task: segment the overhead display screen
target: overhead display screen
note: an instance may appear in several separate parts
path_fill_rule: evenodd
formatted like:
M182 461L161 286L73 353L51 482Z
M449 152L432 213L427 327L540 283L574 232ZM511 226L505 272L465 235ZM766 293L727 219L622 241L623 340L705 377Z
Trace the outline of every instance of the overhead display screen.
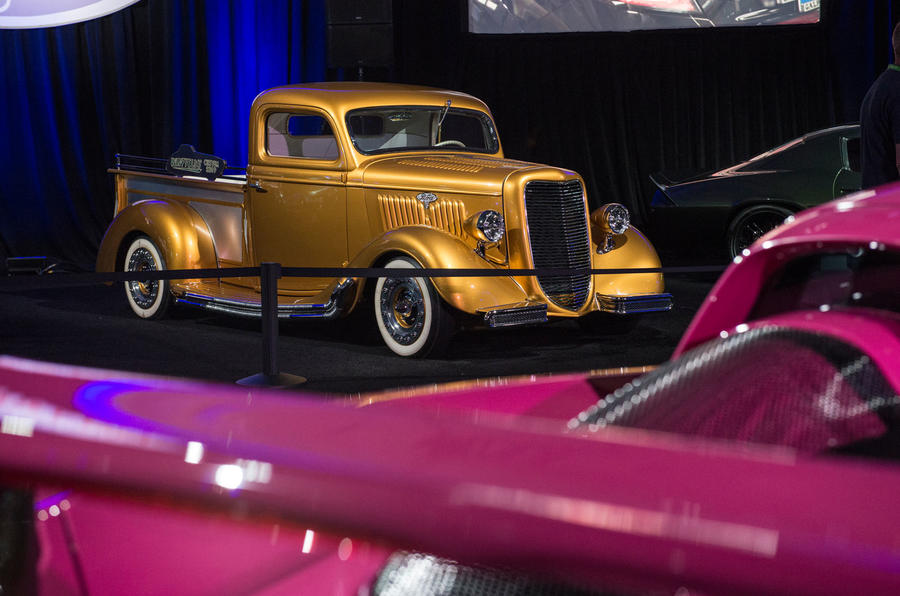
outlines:
M483 34L548 33L615 31L733 26L775 25L817 23L820 18L820 0L469 0L469 32Z

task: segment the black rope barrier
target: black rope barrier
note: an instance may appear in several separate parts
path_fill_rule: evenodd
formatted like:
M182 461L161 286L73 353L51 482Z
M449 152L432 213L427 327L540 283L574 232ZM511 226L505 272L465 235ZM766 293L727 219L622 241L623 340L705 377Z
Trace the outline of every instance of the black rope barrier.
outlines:
M19 274L0 278L0 291L42 289L60 287L74 287L132 281L232 278L239 277L260 277L261 267L241 267L237 268L209 268L151 271L84 273L63 272L40 275ZM645 274L650 273L677 274L719 273L725 270L726 266L691 266L682 267L594 269L582 268L492 269L459 269L423 268L414 270L414 277L498 277L531 276L544 277L592 274L598 275ZM335 268L313 267L281 267L280 277L378 278L410 278L411 271L407 269L385 268Z
M215 268L96 273L56 273L41 275L17 275L0 278L0 292L76 287L134 281L231 278L242 277L260 277L262 333L262 372L239 380L238 384L251 387L291 387L307 382L304 377L281 372L278 365L278 343L277 280L282 277L373 278L442 277L481 277L548 276L641 274L654 273L673 274L719 273L725 270L723 266L597 269L575 268L501 269L494 270L476 269L448 269L426 268L412 270L392 268L349 268L283 267L277 263L263 262L260 267Z

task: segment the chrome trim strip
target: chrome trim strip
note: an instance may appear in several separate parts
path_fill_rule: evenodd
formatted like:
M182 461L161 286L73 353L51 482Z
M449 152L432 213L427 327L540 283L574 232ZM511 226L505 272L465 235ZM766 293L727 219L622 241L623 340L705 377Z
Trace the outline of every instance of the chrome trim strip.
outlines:
M355 285L354 279L347 278L336 286L328 302L324 304L294 304L278 306L278 319L301 318L312 318L333 319L338 317L345 312L350 305L350 298L353 294L347 291ZM200 307L211 311L251 318L260 318L262 314L261 302L236 300L208 296L187 291L185 294L176 298L177 303Z
M597 294L596 299L600 310L617 314L626 314L669 311L673 306L673 299L671 294L663 293L661 294L649 294L625 296L618 296Z

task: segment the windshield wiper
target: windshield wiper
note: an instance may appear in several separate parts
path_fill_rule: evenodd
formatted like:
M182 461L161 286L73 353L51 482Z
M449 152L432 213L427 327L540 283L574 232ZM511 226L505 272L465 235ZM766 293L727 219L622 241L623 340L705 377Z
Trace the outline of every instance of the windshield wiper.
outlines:
M437 125L437 142L440 142L441 138L441 127L444 120L451 106L451 101L452 100L448 99L445 105L442 109Z

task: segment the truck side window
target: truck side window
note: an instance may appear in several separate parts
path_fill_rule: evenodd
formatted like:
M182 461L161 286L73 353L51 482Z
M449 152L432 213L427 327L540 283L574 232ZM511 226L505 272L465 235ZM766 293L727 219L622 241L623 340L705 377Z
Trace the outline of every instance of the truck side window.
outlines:
M332 161L340 157L335 137L326 119L318 115L277 112L269 114L266 120L266 146L268 154L272 156L327 160Z

